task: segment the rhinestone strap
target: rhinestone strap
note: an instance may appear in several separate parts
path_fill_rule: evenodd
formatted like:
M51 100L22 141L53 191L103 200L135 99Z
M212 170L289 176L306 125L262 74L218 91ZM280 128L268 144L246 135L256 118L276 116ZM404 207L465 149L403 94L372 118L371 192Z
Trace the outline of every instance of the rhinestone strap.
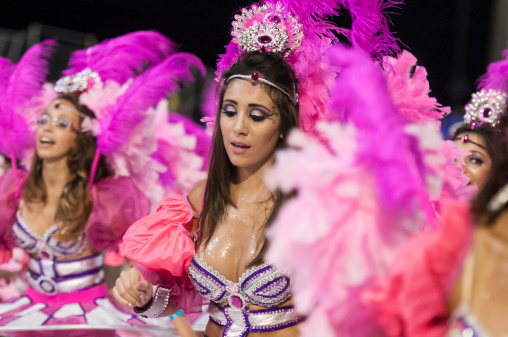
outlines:
M146 318L156 318L161 316L167 308L169 304L169 298L171 293L171 289L164 285L155 285L154 288L154 293L151 300L144 308L134 307L134 311L142 316Z

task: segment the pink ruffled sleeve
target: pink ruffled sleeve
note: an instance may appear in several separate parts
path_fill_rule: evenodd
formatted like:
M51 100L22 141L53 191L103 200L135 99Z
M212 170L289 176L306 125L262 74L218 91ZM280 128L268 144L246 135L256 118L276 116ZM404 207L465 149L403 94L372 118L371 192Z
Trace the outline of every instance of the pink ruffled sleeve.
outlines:
M447 298L460 273L464 258L469 248L473 231L468 203L456 201L449 201L444 209L441 227L439 231L422 233L401 247L391 268L388 278L379 281L375 290L367 296L369 302L379 310L379 319L389 337L445 337L447 330L448 311L447 306Z
M166 198L161 201L156 212L138 221L130 227L123 239L121 246L121 253L131 260L137 263L136 268L140 270L148 281L154 284L164 284L172 287L171 300L178 308L183 309L186 313L199 312L206 301L194 288L189 279L187 269L195 252L195 248L192 234L187 231L186 227L193 218L192 210L185 196L178 195Z
M5 253L0 253L2 257L10 258L10 250L16 246L14 239L12 227L16 221L16 211L18 210L20 198L15 195L16 186L13 169L12 169L0 176L0 251L5 251ZM18 170L18 178L22 184L28 175L26 172ZM0 263L7 262L0 260Z
M192 220L193 216L192 210L185 196L178 195L163 199L159 205L156 212L139 220L131 226L123 238L121 249L122 254L131 260L153 270L164 270L176 277L180 277L186 274L186 270L190 263L195 251L193 239L192 235L183 227Z
M91 215L86 228L87 236L92 248L96 251L107 251L113 255L118 256L120 244L123 236L131 224L150 213L150 201L141 190L140 190L127 178L116 178L108 177L94 184L92 190L93 207ZM121 261L117 258L108 260L115 261L117 265Z

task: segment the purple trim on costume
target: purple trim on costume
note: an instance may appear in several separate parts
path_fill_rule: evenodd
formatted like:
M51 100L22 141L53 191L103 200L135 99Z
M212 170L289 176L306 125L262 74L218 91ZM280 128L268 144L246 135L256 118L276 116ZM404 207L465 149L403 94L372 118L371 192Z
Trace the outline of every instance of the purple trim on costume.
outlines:
M198 281L194 279L193 278L194 285L196 289L201 295L205 296L211 293L211 291Z
M249 310L250 313L255 314L261 314L269 312L274 312L283 310L284 311L289 310L293 310L294 308L293 304L288 306L285 306L273 308L263 309Z
M267 332L280 330L288 328L299 324L305 321L306 317L300 317L296 319L285 323L279 324L273 326L262 328L252 327L249 332Z
M252 273L243 281L241 286L242 290L248 285L249 281L253 278L255 278L266 271L273 269L274 268L270 265L267 266Z
M244 329L239 336L240 337L245 337L251 331L250 326L251 328L250 323L247 314L245 310L241 311L243 323L245 324L245 328ZM227 337L230 329L233 323L233 319L229 316L229 312L228 310L224 310L223 312L227 320L227 324L224 328L223 332L222 333L222 337Z
M238 292L239 297L243 298L246 302L266 307L271 307L283 303L291 297L289 289L291 284L291 277L284 274L273 266L264 264L250 269L245 272L240 279L239 283L234 284ZM229 299L233 294L229 285L226 285L225 277L221 276L213 267L207 265L195 256L192 260L190 268L190 277L197 291L203 296L214 302L223 303ZM220 296L215 295L220 292Z
M192 259L192 262L196 268L200 270L202 273L206 274L211 278L217 283L225 287L226 287L226 284L225 284L212 274L208 272L205 268L201 267L195 260L196 259Z
M282 323L263 327L259 326L252 326L249 321L248 316L253 315L265 314L270 313L277 313L283 311L290 311L294 310L293 304L288 306L279 307L271 309L246 310L242 310L243 318L246 328L242 332L240 336L243 337L252 332L267 332L280 330L294 326L299 324L306 320L306 316L299 317L289 321ZM218 326L219 327L224 329L222 336L226 337L230 327L233 323L233 321L229 315L228 310L224 310L230 306L221 307L214 303L212 303L223 313L227 320L227 324L225 325L215 320L213 316L210 316L209 321Z
M194 257L191 261L192 265L208 278L212 280L222 291L220 295L220 296L210 299L213 301L217 301L217 302L224 298L227 292L226 285L216 277L207 270L199 265L195 260ZM195 289L201 294L206 297L206 295L213 294L212 290L208 288L198 281L198 280L191 276L192 281L199 285L202 289L206 289L206 292L200 292L199 289Z
M68 280L82 277L90 275L99 273L102 269L102 267L98 267L80 274L75 274L69 275L60 279L61 280L55 281L58 283L63 282Z
M60 277L58 280L54 279L55 283L60 283L66 281L90 275L97 274L102 270L102 267L99 267L82 273L69 275L64 277ZM44 276L44 274L38 274L30 271L31 277L35 280L37 280L39 276ZM103 281L99 282L102 283L102 282Z
M269 299L279 296L288 289L290 284L290 278L284 275L279 277L257 289L254 293L257 296L263 297ZM286 281L284 286L282 290L281 290L275 294L271 295L267 295L261 294L266 288L277 286L277 284L279 280L284 280Z
M18 219L16 222L17 227L23 232L30 238L34 241L31 243L27 242L19 237L14 233L15 239L18 243L19 246L23 246L23 248L29 251L33 250L36 246L37 242L37 238L33 237L21 224ZM23 245L25 244L30 244L27 246Z

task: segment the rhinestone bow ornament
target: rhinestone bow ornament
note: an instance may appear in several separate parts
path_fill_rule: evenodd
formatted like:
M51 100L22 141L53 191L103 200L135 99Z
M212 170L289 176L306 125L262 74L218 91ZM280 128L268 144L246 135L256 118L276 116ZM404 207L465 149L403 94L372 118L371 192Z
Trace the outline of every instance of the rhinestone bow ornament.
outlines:
M252 5L250 9L243 8L241 15L235 15L235 21L232 23L233 27L233 42L237 43L244 52L257 51L265 52L280 53L286 57L294 50L300 47L303 36L301 24L298 23L298 18L286 13L279 2L275 4L271 3L266 3L262 6Z
M476 93L472 94L472 100L466 105L465 110L466 112L463 120L473 126L481 124L488 124L492 127L496 128L500 122L502 116L506 108L507 94L497 90L490 89L488 90L482 90Z

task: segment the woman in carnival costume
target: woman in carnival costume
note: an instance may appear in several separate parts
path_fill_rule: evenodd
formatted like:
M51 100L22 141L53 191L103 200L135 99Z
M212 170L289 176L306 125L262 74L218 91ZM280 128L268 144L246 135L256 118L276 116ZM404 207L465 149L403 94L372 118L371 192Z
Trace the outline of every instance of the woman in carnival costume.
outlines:
M472 100L466 105L465 110L464 121L455 131L452 138L461 148L469 153L465 158L464 174L470 179L470 183L478 186L479 190L484 186L491 168L496 167L507 158L504 148L505 142L501 132L495 128L495 124L499 122L499 114L505 113L506 105L506 101L508 97L504 85L500 80L504 75L500 74L508 74L506 67L508 67L506 60L492 63L489 67L488 72L480 78L478 91L472 95ZM505 57L508 56L508 52L505 50Z
M149 213L152 208L152 200L161 197L163 191L158 182L158 165L151 157L156 148L156 140L153 136L153 114L149 112L165 95L178 87L176 81L186 83L194 78L189 68L196 67L203 72L203 65L195 56L183 53L171 54L175 47L166 37L154 32L137 32L104 42L88 49L74 53L65 77L58 81L49 103L24 113L37 115L37 126L34 137L15 128L11 139L36 140L35 153L30 171L27 176L18 171L8 172L1 177L3 203L1 207L2 247L7 250L15 243L30 254L27 275L29 287L25 296L0 306L2 330L51 330L57 325L63 325L68 329L120 329L151 327L166 328L167 324L120 311L108 300L102 267L106 263L119 263L118 245L125 231L131 223ZM21 69L19 64L11 76L8 93L11 104L5 111L11 113L23 99L34 95L33 87L43 81L41 62L34 60ZM10 142L11 147L17 146L18 142ZM149 64L153 67L143 73ZM28 123L23 120L26 130Z
M374 300L380 310L379 318L388 336L472 336L485 337L504 336L508 330L508 325L499 313L504 312L508 304L505 264L508 260L507 223L508 180L506 173L508 162L504 160L496 161L477 196L471 204L462 202L450 202L444 210L441 228L438 232L420 234L401 248L390 271L389 278L380 282ZM506 139L506 117L507 63L507 59L490 65L487 73L481 82L481 91L474 96L466 111L465 121L476 124L473 130L480 124L494 132L499 132L500 139ZM494 155L506 158L507 150L505 142L502 149Z
M336 74L336 69L327 67L323 54L337 41L333 33L340 30L323 20L330 14L336 14L337 1L308 2L304 1L282 1L278 3L268 1L243 10L241 15L235 16L232 41L218 64L219 90L219 108L216 118L217 122L207 119L208 125L213 127L213 143L210 167L207 180L197 185L188 196L176 196L162 200L157 212L131 226L124 237L122 252L139 265L121 275L113 292L118 301L149 317L172 314L180 309L190 312L200 309L204 297L210 301L211 315L206 331L207 336L246 336L256 332L276 336L295 336L298 326L305 318L293 309L291 294L293 279L290 273L267 262L264 258L267 243L264 234L292 193L269 192L262 177L274 161L274 151L286 147L289 130L299 125L305 132L315 132L315 121L325 118L329 97L329 87Z

